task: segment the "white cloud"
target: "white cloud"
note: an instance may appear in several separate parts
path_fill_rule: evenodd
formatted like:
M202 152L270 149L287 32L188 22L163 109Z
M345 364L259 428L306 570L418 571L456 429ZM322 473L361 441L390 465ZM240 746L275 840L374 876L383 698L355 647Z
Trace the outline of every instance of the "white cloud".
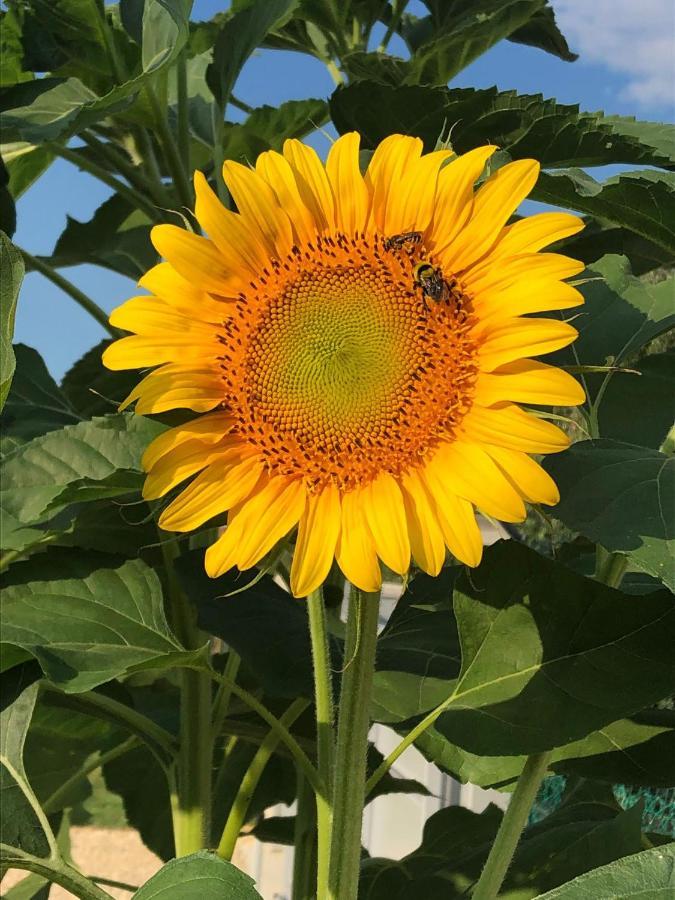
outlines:
M675 6L671 0L552 0L558 23L573 48L585 62L599 63L629 79L622 94L644 106L675 103Z

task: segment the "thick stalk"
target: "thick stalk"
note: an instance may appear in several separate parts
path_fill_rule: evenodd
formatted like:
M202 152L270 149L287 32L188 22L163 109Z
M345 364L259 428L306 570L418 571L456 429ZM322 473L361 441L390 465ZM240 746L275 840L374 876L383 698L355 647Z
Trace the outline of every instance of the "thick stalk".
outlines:
M313 900L316 896L316 879L317 866L315 833L316 825L316 813L315 800L311 787L301 770L297 769L297 805L294 834L294 856L292 889L291 900Z
M500 890L527 821L532 806L545 775L553 751L547 751L528 757L499 828L495 841L490 851L485 867L471 896L473 900L495 900ZM597 544L596 549L596 580L613 587L619 587L626 568L626 558L620 554L609 554Z
M162 215L145 196L135 189L121 181L104 168L93 161L69 148L53 144L49 146L55 154L67 160L83 171L87 172L104 183L129 202L133 206L143 211L154 222L161 221Z
M369 714L375 660L379 606L379 595L365 593L353 588L350 597L345 650L346 667L343 674L339 708L338 730L333 801L333 821L329 883L329 891L325 896L331 900L356 900L360 867L362 818L365 795L364 789L368 743L367 739L370 721Z
M332 794L334 769L334 717L330 654L326 621L326 615L322 591L320 587L308 596L307 600L314 675L317 752L318 771L327 788L327 796L316 795L317 818L317 887L319 896L327 895L332 822L332 812L330 800Z
M229 861L232 857L240 832L245 822L253 795L268 762L279 743L280 737L274 732L270 731L254 756L240 784L238 791L231 808L216 852L220 858ZM296 699L279 719L285 728L289 728L293 723L309 705L308 701L301 699Z
M551 750L543 753L531 755L526 762L501 823L494 843L491 849L485 866L475 889L471 896L473 900L494 900L498 894L525 825L534 800L544 778L551 755Z
M190 148L189 113L189 105L187 83L186 51L182 51L179 56L176 65L177 89L177 116L178 150L182 164L182 168L185 173L191 173Z
M153 114L153 119L159 138L166 164L171 175L180 201L187 209L191 210L193 206L193 198L187 172L184 168L179 149L166 117L155 92L151 86L147 86L146 91Z
M193 669L183 669L180 673L180 704L181 711L179 752L177 769L176 796L172 796L172 815L176 855L182 857L210 845L210 831L213 742L211 721L212 693L209 672ZM163 541L162 546L173 627L176 635L186 649L196 649L204 643L197 626L194 614L175 574L173 562L178 553L175 541Z
M25 250L21 249L22 254L29 265L35 270L39 272L67 294L97 321L112 337L117 338L120 334L117 329L110 325L107 314L89 297L47 263L31 254Z

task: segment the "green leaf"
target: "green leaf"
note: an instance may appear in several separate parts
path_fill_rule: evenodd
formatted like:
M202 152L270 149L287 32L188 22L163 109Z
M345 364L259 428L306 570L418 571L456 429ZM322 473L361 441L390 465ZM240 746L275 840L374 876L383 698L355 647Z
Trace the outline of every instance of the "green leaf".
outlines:
M579 331L579 336L572 346L556 353L548 359L556 365L604 365L608 363L621 365L626 358L672 327L675 323L672 300L675 280L672 276L658 283L648 283L633 277L628 260L624 257L609 255L588 267L582 278L591 279L580 287L585 303L574 323Z
M511 755L536 752L566 744L672 694L675 683L675 661L671 652L675 637L675 608L669 594L663 591L635 598L583 577L513 541L503 541L486 550L482 566L457 580L454 603L462 650L462 670L456 683L448 682L447 708L435 722L436 730L453 743L480 755Z
M208 67L206 76L208 85L222 110L226 106L240 71L248 58L263 41L267 34L288 20L297 4L298 0L258 0L249 4L225 21L216 39L213 50L213 63Z
M648 170L641 170L620 175L601 183L580 169L573 168L550 173L542 172L530 198L598 217L630 230L665 249L671 256L675 256L675 174Z
M499 92L496 87L478 90L467 88L439 88L419 86L391 87L392 69L390 64L388 72L374 76L374 81L359 81L336 90L330 98L331 115L339 133L357 129L363 135L363 146L372 149L387 135L397 132L419 136L428 150L434 150L439 135L452 126L452 145L460 154L488 142L497 144L514 158L536 157L544 167L587 166L621 162L629 164L675 167L675 143L673 126L582 112L577 105L565 105L539 95L518 94L514 91ZM601 209L583 210L610 219ZM561 190L560 184L548 185L552 176L548 176L547 190ZM360 60L363 69L368 62L363 56ZM571 205L554 199L547 202Z
M408 66L407 82L413 84L444 84L492 46L526 24L545 4L545 0L478 0L470 4L454 4L439 27L433 29L431 39L417 46Z
M508 40L538 48L550 53L567 62L573 62L578 58L578 54L571 52L566 39L557 26L553 9L548 5L536 13L528 22L509 35Z
M3 676L0 698L0 789L3 800L3 811L0 838L3 842L39 856L46 856L49 852L49 844L28 798L33 796L24 767L24 744L33 713L37 697L39 672L35 670L34 664L28 663L16 667Z
M253 879L239 870L233 865L220 859L213 853L204 850L197 853L168 862L163 868L139 889L134 896L134 900L154 900L159 897L163 900L221 900L225 897L229 900L262 900L255 888Z
M14 5L7 9L0 10L0 88L4 88L19 82L32 79L32 73L24 71L23 60L23 48L21 39L23 24L23 9Z
M87 263L102 266L137 281L150 268L156 264L158 257L150 241L150 223L146 216L130 205L127 200L116 194L106 200L96 211L90 220L82 223L67 214L66 226L60 235L50 257L42 257L50 266L57 268ZM87 152L81 148L78 152Z
M44 173L54 159L54 153L47 147L38 147L26 142L15 142L0 145L0 151L9 174L8 188L15 201Z
M65 374L61 383L61 390L73 408L84 418L114 412L138 382L138 373L134 371L115 371L107 369L102 362L102 353L113 342L109 339L105 339L85 353Z
M675 567L673 563L674 526L672 512L675 507L675 460L653 450L613 441L604 440L575 443L563 454L545 459L544 465L560 489L561 501L552 511L553 515L573 530L600 544L608 551L626 554L633 564L675 590Z
M9 239L14 235L16 228L16 209L13 196L12 196L8 186L9 182L9 173L5 165L4 160L0 159L0 230L4 232Z
M0 284L0 411L8 395L15 368L15 358L12 346L12 341L17 300L25 269L22 255L5 234L0 231L0 269L3 274Z
M80 419L49 374L43 360L36 350L23 344L16 344L14 348L16 359L16 370L2 415L2 436L0 443L3 455L38 436L76 422Z
M189 34L189 16L193 0L145 0L143 7L142 30L142 65L144 73L151 74L161 70L174 61L187 41Z
M629 900L638 896L643 900L668 900L672 897L675 886L675 842L663 846L632 855L628 858L620 859L587 873L560 887L539 896L536 900Z
M154 421L130 414L118 414L79 423L38 437L16 449L3 461L1 498L4 509L24 524L31 524L51 517L70 504L119 496L138 490L142 482L140 458L146 446L163 428Z
M669 266L674 262L672 256L668 251L627 229L604 223L591 217L585 217L585 227L583 231L557 244L556 250L588 264L594 264L607 254L617 254L625 256L630 260L634 274L641 275L654 269Z
M599 406L598 419L601 437L659 450L673 424L673 398L675 394L675 352L650 356L631 366L641 374L639 375L617 373L610 376ZM597 396L597 388L603 379L597 375L586 378L592 384L591 393Z
M169 629L164 612L162 591L158 576L141 560L130 560L117 567L100 567L99 557L79 554L75 558L53 551L30 562L30 580L19 581L21 566L14 567L11 572L18 573L4 590L3 639L9 643L23 648L36 657L48 677L67 692L85 691L125 673L142 668L170 667L187 656Z

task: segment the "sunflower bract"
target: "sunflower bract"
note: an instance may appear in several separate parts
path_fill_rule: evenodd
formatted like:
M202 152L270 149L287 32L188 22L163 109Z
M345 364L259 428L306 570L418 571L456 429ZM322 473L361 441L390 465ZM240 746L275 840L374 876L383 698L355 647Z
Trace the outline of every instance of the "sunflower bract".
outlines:
M521 409L518 404L577 406L585 399L580 385L566 372L531 358L567 346L577 335L571 324L528 315L581 305L583 296L564 280L583 271L583 263L540 249L581 229L581 219L567 213L544 213L506 224L536 182L539 165L526 159L503 166L476 191L475 185L495 147L482 147L458 157L446 150L423 154L421 140L394 134L377 146L364 177L359 170L359 136L352 132L334 142L324 166L314 151L296 140L286 141L283 153L263 152L253 169L227 161L223 174L239 213L224 209L201 173L195 173L196 216L207 238L170 225L156 226L151 237L164 260L139 282L151 294L134 298L112 313L111 324L133 333L108 347L103 362L112 369L155 367L124 401L145 415L183 407L199 415L162 435L147 449L145 497L156 499L191 479L161 513L161 527L186 532L227 511L228 527L206 553L206 570L214 578L234 566L248 569L297 528L291 576L292 593L303 597L323 582L335 557L346 578L364 591L377 591L381 582L380 561L403 575L413 560L424 572L438 574L448 549L459 561L475 567L483 550L475 509L510 523L525 518L525 502L556 504L557 486L531 456L564 450L569 440L558 427ZM422 262L431 265L445 284L441 298L431 299L414 275ZM409 232L415 238L390 241Z

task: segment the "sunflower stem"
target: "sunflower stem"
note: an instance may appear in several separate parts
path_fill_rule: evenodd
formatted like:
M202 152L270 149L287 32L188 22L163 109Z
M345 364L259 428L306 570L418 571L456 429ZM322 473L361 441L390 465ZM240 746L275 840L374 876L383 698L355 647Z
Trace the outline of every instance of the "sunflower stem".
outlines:
M326 896L328 889L332 818L332 812L330 800L333 784L334 750L334 718L330 652L329 648L325 609L322 591L320 587L307 597L307 602L314 674L315 702L318 771L327 789L327 796L316 795L317 818L317 886L318 896Z
M242 779L226 821L216 853L222 859L227 861L231 860L240 833L246 819L253 795L268 762L280 741L280 737L276 732L271 730L262 742ZM302 714L309 704L306 699L296 699L287 709L280 718L280 722L287 728Z
M187 668L180 671L180 736L175 796L172 796L172 816L176 854L178 857L188 855L209 845L212 792L213 739L211 718L212 704L211 678L208 672ZM196 618L180 585L174 569L174 561L179 552L175 541L162 541L162 550L173 625L176 635L186 649L198 649L204 642L196 623Z
M295 820L293 874L291 900L312 900L316 895L315 889L317 868L315 831L316 825L316 818L315 799L310 785L301 769L297 768L297 808Z
M345 652L346 665L343 673L339 707L337 746L333 800L333 821L328 893L324 895L331 900L357 900L360 866L362 821L365 793L364 789L370 719L369 712L375 662L379 608L379 595L365 593L352 587L347 622Z
M24 249L20 248L22 255L31 268L39 272L68 295L87 312L114 338L120 337L120 333L109 323L107 314L88 296L46 262L39 258L34 256Z
M177 143L156 93L151 86L147 84L146 92L151 108L155 127L157 132L167 167L170 173L181 204L188 210L192 209L193 203L193 197L187 171L184 169Z
M532 806L546 773L553 751L545 751L528 757L501 823L484 868L471 896L472 900L496 900L524 829ZM626 558L620 554L609 554L596 544L596 580L615 588L619 587L626 568Z

